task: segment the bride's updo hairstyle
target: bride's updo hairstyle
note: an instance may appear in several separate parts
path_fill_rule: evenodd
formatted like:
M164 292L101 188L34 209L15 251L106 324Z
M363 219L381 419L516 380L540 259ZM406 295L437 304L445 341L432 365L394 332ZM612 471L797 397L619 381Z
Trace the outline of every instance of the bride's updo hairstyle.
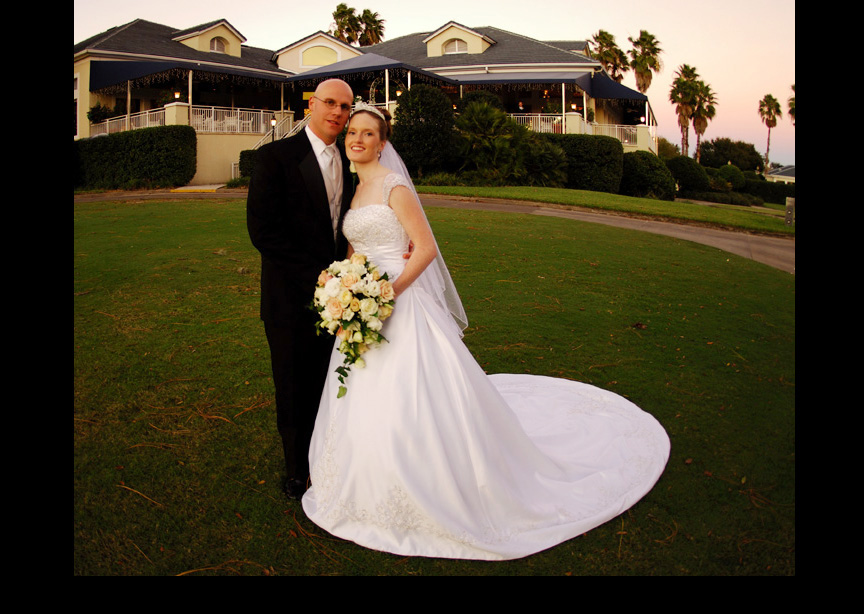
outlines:
M361 102L356 104L354 110L351 115L351 119L359 113L364 113L375 119L379 127L379 133L380 137L383 142L389 141L392 135L392 117L388 110L384 108L380 108Z

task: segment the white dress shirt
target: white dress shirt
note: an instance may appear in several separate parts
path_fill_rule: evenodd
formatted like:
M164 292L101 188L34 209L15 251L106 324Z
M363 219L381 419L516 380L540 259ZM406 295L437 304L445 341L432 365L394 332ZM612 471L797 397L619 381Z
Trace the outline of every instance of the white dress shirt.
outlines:
M305 130L312 146L322 172L327 190L333 227L334 237L337 229L343 191L342 160L335 142L328 147L307 125ZM333 158L332 162L333 166L331 175L330 159L325 150L329 148L332 152Z

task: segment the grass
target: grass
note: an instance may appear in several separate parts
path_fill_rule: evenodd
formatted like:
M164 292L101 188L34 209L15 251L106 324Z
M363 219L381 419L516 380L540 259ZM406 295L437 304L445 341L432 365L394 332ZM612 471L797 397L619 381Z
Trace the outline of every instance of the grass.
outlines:
M664 475L645 499L619 517L582 536L523 560L498 563L396 557L332 538L306 519L299 504L287 502L279 492L281 457L273 411L268 349L258 314L259 260L246 232L244 199L77 203L74 208L74 575L795 575L795 276L704 246L650 234L546 217L430 208L428 214L472 322L464 341L487 372L534 373L581 380L622 394L659 419L670 435L673 450Z
M503 198L542 204L546 206L570 208L585 208L608 211L620 214L707 225L734 230L742 230L765 234L794 235L794 226L785 225L785 209L775 205L753 208L712 203L708 205L682 201L668 201L622 196L614 194L581 190L531 187L499 187L417 186L418 193L439 194L472 198Z

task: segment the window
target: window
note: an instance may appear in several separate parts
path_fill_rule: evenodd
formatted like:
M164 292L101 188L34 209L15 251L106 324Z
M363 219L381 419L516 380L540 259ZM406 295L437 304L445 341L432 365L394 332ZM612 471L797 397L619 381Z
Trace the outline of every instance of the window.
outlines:
M451 39L444 44L443 49L443 54L459 54L468 52L467 44L465 40L459 39Z
M210 40L210 51L218 53L226 53L226 42L223 38L219 37L215 37Z

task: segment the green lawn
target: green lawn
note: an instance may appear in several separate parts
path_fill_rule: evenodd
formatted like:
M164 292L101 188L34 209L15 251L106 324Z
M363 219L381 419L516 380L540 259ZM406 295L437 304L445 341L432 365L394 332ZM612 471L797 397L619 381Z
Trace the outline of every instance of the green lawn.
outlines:
M285 501L279 491L282 461L273 411L268 348L258 316L259 259L246 234L245 199L80 203L74 206L74 575L793 575L795 571L795 277L702 245L644 233L547 217L432 208L427 211L471 320L464 341L487 372L534 373L581 380L622 394L659 419L670 435L672 449L667 469L653 490L630 511L581 537L520 561L492 563L399 557L376 552L330 537L306 519L299 504Z
M783 207L769 204L765 207L747 207L718 204L697 204L687 201L668 201L622 196L608 193L580 190L532 187L471 187L449 186L416 186L419 193L475 198L496 198L536 203L554 207L594 209L619 214L706 225L735 230L743 230L765 234L794 235L794 226L786 225L784 217L785 211Z

